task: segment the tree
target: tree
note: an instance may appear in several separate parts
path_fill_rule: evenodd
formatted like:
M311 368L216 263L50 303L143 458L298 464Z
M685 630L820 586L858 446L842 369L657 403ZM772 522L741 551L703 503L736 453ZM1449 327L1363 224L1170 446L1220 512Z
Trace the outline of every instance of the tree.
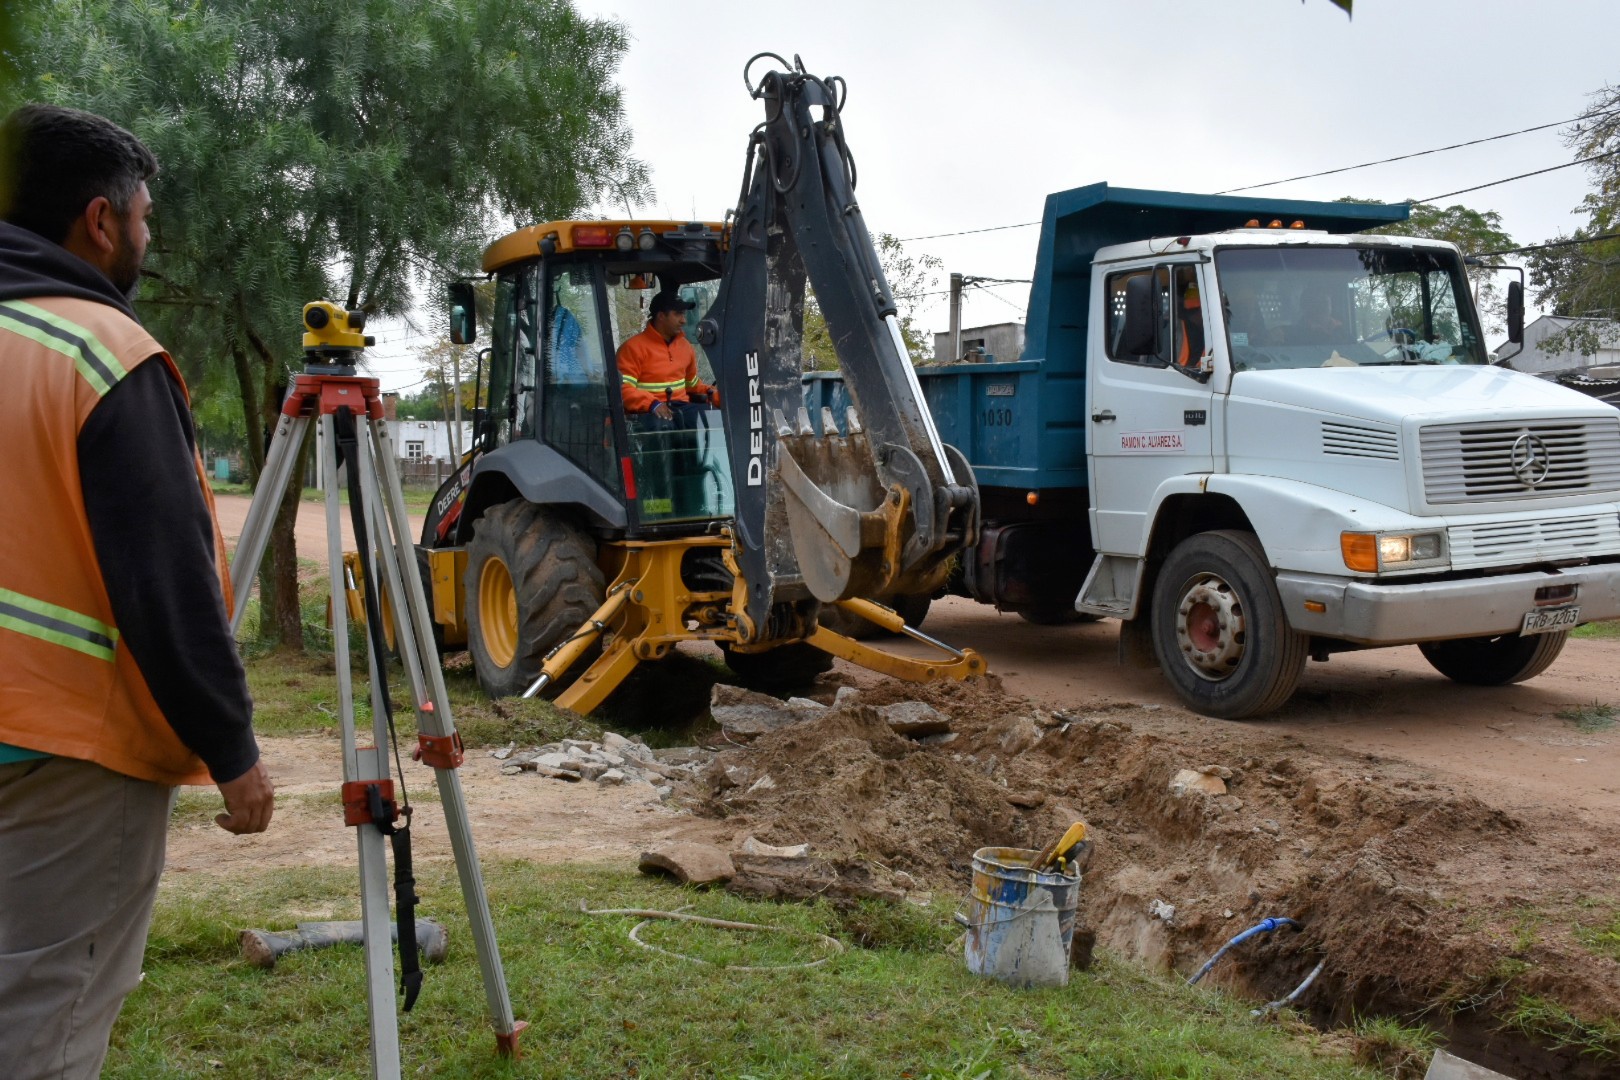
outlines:
M1412 203L1407 221L1369 230L1376 234L1389 234L1441 240L1456 244L1465 257L1513 248L1514 241L1501 227L1500 215L1494 211L1477 211L1459 204L1444 208L1426 203ZM1466 270L1475 295L1476 305L1488 333L1500 333L1505 325L1505 291L1497 283L1497 270L1467 265ZM1339 202L1366 203L1377 201L1345 197Z
M1556 237L1553 246L1527 254L1531 284L1540 303L1558 316L1592 320L1574 323L1542 340L1541 348L1550 352L1579 351L1583 356L1620 343L1620 238L1615 235L1620 229L1620 86L1607 86L1592 95L1593 105L1586 118L1565 132L1565 140L1586 163L1585 167L1593 181L1593 190L1586 195L1577 211L1586 215L1587 223L1570 234Z
M937 273L944 265L939 258L930 255L910 256L901 241L889 233L879 233L874 239L883 272L896 301L897 316L911 362L915 364L933 358L933 342L928 330L915 326L915 315L921 301L937 283ZM831 370L838 368L838 357L812 290L807 290L803 331L803 365L806 370Z
M271 0L54 0L21 17L16 26L22 97L83 107L118 120L148 142L164 166L152 186L158 209L142 314L190 370L226 362L233 371L248 432L271 429L291 370L299 365L301 307L324 296L377 315L409 310L415 290L477 265L477 253L489 235L519 222L571 216L609 190L647 197L646 169L632 157L613 74L627 43L622 25L578 15L568 0L332 0L311 6ZM298 492L288 490L273 532L270 569L263 580L268 635L300 645L292 525ZM264 440L247 439L254 480L264 465Z

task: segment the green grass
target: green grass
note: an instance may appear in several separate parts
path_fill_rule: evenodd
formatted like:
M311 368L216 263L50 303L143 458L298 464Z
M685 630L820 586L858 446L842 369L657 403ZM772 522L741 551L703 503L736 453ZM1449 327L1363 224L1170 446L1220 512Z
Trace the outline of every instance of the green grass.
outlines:
M1615 638L1620 637L1620 620L1610 620L1585 624L1572 631L1572 636L1577 638L1598 639Z
M872 927L870 911L841 916L830 905L782 906L693 891L623 871L586 866L550 867L498 862L485 870L515 1015L529 1022L521 1062L498 1060L453 870L443 865L418 866L423 916L444 920L451 932L450 960L428 970L421 1002L399 1021L406 1075L462 1077L908 1077L1319 1078L1372 1078L1380 1075L1281 1025L1254 1023L1244 1005L1104 958L1061 990L1020 991L968 974L952 944L949 899L883 919L876 949L856 944ZM271 972L250 967L239 959L235 937L244 928L286 929L303 919L357 917L353 869L302 869L264 874L246 883L191 875L167 882L158 902L143 982L125 1004L104 1075L110 1078L213 1076L361 1077L369 1072L363 960L359 947L340 946L285 956ZM848 950L822 967L751 974L682 961L639 948L626 937L634 918L582 916L578 901L597 907L649 907L777 925L840 937ZM642 933L651 943L705 959L758 965L801 962L824 954L821 946L803 937L736 933L660 921Z
M1525 994L1520 996L1503 1020L1504 1028L1522 1033L1541 1043L1559 1048L1573 1048L1585 1055L1612 1060L1620 1056L1620 1021L1608 1016L1593 1023L1581 1020L1556 1003L1534 995Z
M1574 930L1575 937L1584 947L1597 954L1620 962L1620 909L1610 909L1606 923L1601 922L1595 925L1577 924Z
M1358 1018L1353 1026L1354 1056L1356 1061L1376 1068L1396 1080L1419 1080L1426 1072L1434 1051L1441 1041L1437 1032L1424 1026L1409 1026L1391 1018Z
M1562 710L1555 714L1558 718L1573 723L1577 730L1583 733L1592 733L1607 730L1615 725L1618 713L1614 706L1594 701L1590 704L1577 706Z

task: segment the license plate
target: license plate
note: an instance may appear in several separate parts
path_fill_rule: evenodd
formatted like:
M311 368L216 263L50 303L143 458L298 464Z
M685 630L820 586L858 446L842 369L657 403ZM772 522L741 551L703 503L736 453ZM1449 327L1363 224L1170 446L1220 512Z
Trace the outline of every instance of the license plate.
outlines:
M1579 607L1572 606L1534 610L1525 614L1520 633L1525 636L1570 630L1577 626L1579 619Z

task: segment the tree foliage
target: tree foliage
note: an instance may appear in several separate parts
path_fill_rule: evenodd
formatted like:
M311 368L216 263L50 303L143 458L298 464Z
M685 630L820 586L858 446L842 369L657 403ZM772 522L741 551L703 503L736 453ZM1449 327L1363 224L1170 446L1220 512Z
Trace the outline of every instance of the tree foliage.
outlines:
M1579 158L1590 159L1585 166L1593 185L1577 211L1585 216L1587 222L1571 234L1555 237L1556 246L1528 253L1530 279L1540 303L1559 316L1592 320L1575 323L1543 340L1541 347L1548 352L1575 351L1585 355L1620 344L1620 238L1612 235L1620 231L1620 86L1607 86L1594 94L1588 116L1565 133L1565 140Z
M472 267L488 236L523 222L573 215L608 191L647 196L646 169L633 158L613 74L628 42L620 24L580 16L566 0L332 0L308 5L272 0L54 0L36 5L14 25L21 78L11 96L88 108L127 126L151 146L164 168L152 185L157 211L142 314L191 375L221 362L233 369L247 431L270 429L290 370L300 362L301 307L322 296L374 314L400 314L411 306L414 290ZM298 641L291 536L295 492L284 503L272 550L275 636ZM264 442L249 438L252 473L263 467Z
M912 256L907 253L901 241L889 233L879 233L874 238L884 275L896 300L897 316L912 364L932 359L933 340L927 329L916 325L916 314L921 302L937 283L937 274L944 264L939 258L929 255ZM806 370L831 370L838 367L838 358L825 321L812 291L807 291L803 332L803 365Z

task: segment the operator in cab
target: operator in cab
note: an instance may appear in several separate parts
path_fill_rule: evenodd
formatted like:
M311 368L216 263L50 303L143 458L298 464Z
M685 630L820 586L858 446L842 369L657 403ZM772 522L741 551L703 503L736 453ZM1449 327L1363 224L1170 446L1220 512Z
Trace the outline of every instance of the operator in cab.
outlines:
M621 375L621 394L626 413L633 417L645 415L654 427L685 427L678 420L682 412L719 401L716 390L698 379L695 349L683 334L687 313L695 306L670 289L656 294L650 303L648 327L624 341L617 355L617 365Z

